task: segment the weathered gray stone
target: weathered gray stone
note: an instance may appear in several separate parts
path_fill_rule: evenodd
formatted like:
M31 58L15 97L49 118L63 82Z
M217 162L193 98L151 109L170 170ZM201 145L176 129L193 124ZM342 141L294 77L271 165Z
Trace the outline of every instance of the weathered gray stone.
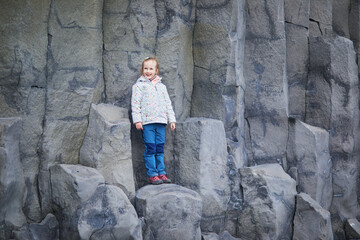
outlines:
M218 235L215 233L203 233L202 235L202 239L205 240L240 240L239 238L235 238L231 236L229 232L225 231L223 232L222 233Z
M331 95L330 76L328 72L328 68L330 64L331 60L331 46L330 42L321 37L314 38L310 36L309 40L310 62L308 80L306 94L306 116L305 120L308 124L322 128L328 130L330 129L331 115Z
M174 161L168 165L174 164L174 172L169 176L173 176L175 183L189 188L199 193L203 200L202 217L202 221L201 225L202 231L215 232L220 232L224 230L225 213L227 209L230 196L229 178L227 174L227 157L225 131L221 121L212 119L190 118L183 123L177 124L176 134L174 138Z
M290 121L289 128L289 140L287 150L287 157L288 169L293 168L297 169L296 178L299 192L303 192L308 194L319 203L321 207L327 210L330 208L333 193L332 188L332 175L331 168L332 164L329 151L329 133L323 129L306 124L298 120Z
M358 220L356 219L348 219L345 224L345 228L346 234L347 239L360 239L360 224Z
M343 37L350 38L349 29L350 25L349 24L351 20L350 19L349 11L350 9L350 1L352 0L343 0L339 1L332 1L332 27L334 32L338 35Z
M164 1L160 2L149 0L140 2L123 0L119 1L115 1L105 0L104 9L104 74L106 85L111 87L106 88L106 92L107 102L115 103L128 109L130 105L131 87L140 75L141 62L148 56L156 56L160 64L160 75L164 77L164 83L168 88L169 94L174 106L175 113L178 120L185 120L190 114L190 106L192 90L193 69L192 46L192 33L195 14L195 1L185 1L180 4L170 1Z
M350 39L354 42L354 46L355 50L359 55L360 51L360 2L356 0L350 0L350 4L349 23L349 29Z
M294 231L292 239L297 240L332 240L333 238L331 223L330 213L319 205L318 202L313 199L308 195L304 193L301 193L297 195L295 218L294 216Z
M189 189L173 184L164 184L157 186L151 185L143 187L137 191L135 199L138 216L144 219L143 235L145 240L152 239L166 239L181 240L185 239L190 240L192 239L197 240L201 240L200 224L201 216L202 200L198 193Z
M22 122L20 118L0 118L0 177L1 175L0 184L0 225L1 223L0 239L8 239L12 229L15 228L15 229L19 228L27 222L22 208L23 206L25 185L23 169L20 161L19 150L20 135Z
M39 188L41 196L41 203L43 214L50 211L49 181L50 183L49 168L56 163L78 164L79 152L86 130L91 103L99 102L103 91L102 66L102 17L103 1L92 0L80 1L52 1L48 22L47 73L46 96L46 104L43 139L41 147L42 151L39 180Z
M271 2L259 1L247 1L245 56L245 64L244 73L246 81L245 104L245 118L247 121L249 134L247 140L247 149L249 165L253 165L267 163L282 163L285 161L287 135L287 115L288 101L286 71L286 46L284 16L284 0L276 0Z
M37 149L42 133L42 122L44 117L45 101L46 63L47 46L48 42L47 35L47 19L49 12L50 4L50 0L36 0L29 2L21 1L1 1L0 18L1 25L0 29L0 117L21 117L23 120L20 142L20 158L23 165L26 184L26 196L24 210L25 215L32 221L39 221L42 219L37 188L37 179L39 160Z
M291 239L292 225L292 219L295 209L296 182L288 175L287 175L279 164L264 164L259 166L240 168L241 183L244 193L244 203L243 207L240 211L238 220L239 222L238 226L237 237L244 239Z
M127 109L120 108L109 104L100 104L98 105L92 104L89 119L89 123L83 144L80 150L80 164L95 168L104 176L106 183L118 186L127 194L129 198L133 198L135 194L135 189L131 151L130 124Z
M55 214L60 221L60 239L79 239L79 230L77 225L78 223L79 216L77 212L85 202L92 197L99 186L105 184L104 178L96 169L79 165L58 164L50 167L51 177L52 206L55 210Z
M40 223L33 223L26 225L23 227L18 231L14 232L15 238L15 239L20 240L43 240L48 239L55 240L59 240L59 226L58 222L56 218L53 214L49 213Z
M358 68L356 64L356 57L352 42L346 38L340 37L336 37L333 42L331 53L331 63L330 67L331 81L331 121L330 144L330 153L333 163L333 184L334 196L330 211L334 216L333 227L334 232L338 232L340 228L334 227L335 224L341 227L346 219L354 218L359 215L359 203L356 197L359 174L359 159L360 145L359 134L356 134L360 131L359 120L359 109L358 105L359 101ZM335 219L341 221L337 224Z
M307 28L309 28L309 24L310 6L310 1L312 0L285 0L284 2L285 20L286 22Z
M124 240L142 240L142 236L141 223L137 216L135 209L121 189L115 186L107 185L101 185L97 189L92 197L88 201L84 203L79 211L79 218L77 226L79 231L80 239L103 240L113 240L117 239Z
M287 70L288 86L289 116L299 119L303 120L305 117L305 93L306 85L308 78L309 52L309 43L308 36L309 32L307 28L294 24L290 23L286 23L286 62Z
M331 0L310 0L310 16L309 35L314 37L323 36L327 36L331 34L332 30L332 11L333 5L332 7L333 1Z

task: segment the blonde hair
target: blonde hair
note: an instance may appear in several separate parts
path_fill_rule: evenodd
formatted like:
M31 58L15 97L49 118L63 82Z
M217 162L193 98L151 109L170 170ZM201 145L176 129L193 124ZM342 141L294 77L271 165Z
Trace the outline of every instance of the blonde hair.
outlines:
M156 62L156 68L158 73L159 69L159 64L158 60L154 57L148 57L144 59L142 63L142 65L140 71L141 76L143 73L144 64L147 60L148 61L152 60Z

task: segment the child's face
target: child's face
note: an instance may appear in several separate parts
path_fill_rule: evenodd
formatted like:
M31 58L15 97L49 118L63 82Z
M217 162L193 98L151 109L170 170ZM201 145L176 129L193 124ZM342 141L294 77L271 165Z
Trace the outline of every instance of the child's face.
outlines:
M155 76L158 72L156 61L152 60L148 60L144 62L143 73L143 75L149 79L150 79Z

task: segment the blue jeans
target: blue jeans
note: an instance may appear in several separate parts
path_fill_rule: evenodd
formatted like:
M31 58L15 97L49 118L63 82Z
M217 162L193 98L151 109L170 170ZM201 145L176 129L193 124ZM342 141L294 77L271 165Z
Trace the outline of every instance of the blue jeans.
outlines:
M164 159L164 154L165 132L165 124L160 124L156 123L152 124L143 125L142 135L145 146L145 150L144 155L145 166L147 169L147 176L152 177L157 176L162 174L166 174L165 170Z

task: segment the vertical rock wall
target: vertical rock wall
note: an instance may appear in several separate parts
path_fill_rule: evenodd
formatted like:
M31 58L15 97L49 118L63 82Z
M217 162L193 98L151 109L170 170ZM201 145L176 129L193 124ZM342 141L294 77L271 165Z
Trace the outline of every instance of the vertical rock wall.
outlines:
M224 0L220 1L200 0L147 0L143 1L111 0L62 1L58 0L0 0L0 118L18 117L23 118L19 133L19 157L23 169L24 187L22 212L28 224L40 222L49 213L53 212L49 168L58 163L79 164L79 154L88 126L91 103L108 103L129 109L132 86L140 74L140 65L145 57L156 56L160 63L160 73L168 89L179 123L190 117L205 117L220 120L224 123L227 148L226 156L220 162L227 175L222 181L226 184L228 203L224 219L229 220L223 225L232 235L236 235L239 213L243 206L246 192L240 185L239 169L267 163L278 163L299 182L307 178L306 172L299 170L306 163L289 151L294 151L312 161L323 152L312 149L313 155L301 148L309 135L307 131L293 131L289 117L329 134L329 152L331 160L325 169L331 165L332 181L320 180L329 191L318 199L315 193L309 193L323 207L330 210L334 239L345 239L344 223L359 216L358 199L360 195L359 172L359 103L360 5L358 0L335 1L331 0ZM142 159L142 145L140 132L131 132L133 165L138 187L144 186L146 179ZM183 153L178 144L181 132L167 132L166 160L170 174L176 177L177 166L172 164ZM313 145L320 146L320 140L315 138ZM297 190L302 192L305 187L299 185ZM305 189L313 189L312 183ZM0 223L2 232L5 225Z

